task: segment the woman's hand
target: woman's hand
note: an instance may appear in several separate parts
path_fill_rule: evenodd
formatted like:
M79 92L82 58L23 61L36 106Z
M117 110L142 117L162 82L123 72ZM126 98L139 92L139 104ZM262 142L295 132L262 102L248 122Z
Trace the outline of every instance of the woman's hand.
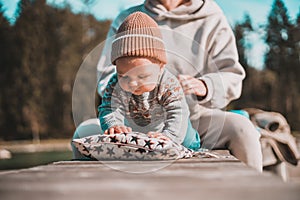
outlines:
M170 138L166 136L159 132L148 132L148 134L147 135L151 138L156 138L161 139L166 141L170 140Z
M178 78L180 82L184 92L186 95L193 94L197 96L204 97L207 95L207 88L205 84L202 80L197 79L189 75L179 75Z
M121 126L114 126L104 131L104 134L115 134L124 133L128 133L132 131L133 130L129 127L123 125Z

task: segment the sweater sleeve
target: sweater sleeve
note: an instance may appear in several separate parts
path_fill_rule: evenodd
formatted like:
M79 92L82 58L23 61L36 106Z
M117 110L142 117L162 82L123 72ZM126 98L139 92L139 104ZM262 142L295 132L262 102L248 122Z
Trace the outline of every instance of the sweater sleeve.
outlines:
M185 98L183 91L178 80L174 78L172 78L168 80L168 88L163 90L162 100L162 104L164 108L166 113L165 118L165 122L164 127L162 133L164 134L172 140L178 143L182 143L185 137L188 125L189 115L189 110Z
M208 54L206 64L210 72L203 75L200 79L204 81L207 87L208 91L207 95L204 99L199 101L199 103L208 107L215 108L222 108L226 106L231 101L240 97L242 88L242 82L245 77L245 72L243 68L240 64L238 60L238 54L236 46L235 39L234 35L225 17L222 14L220 20L216 25L213 30L214 30L211 34L212 39L210 44L208 47Z
M103 96L101 105L98 108L99 114L99 118L102 130L104 131L111 127L118 125L124 125L124 106L120 98L120 87L118 87L116 74L114 74L111 78L106 88Z

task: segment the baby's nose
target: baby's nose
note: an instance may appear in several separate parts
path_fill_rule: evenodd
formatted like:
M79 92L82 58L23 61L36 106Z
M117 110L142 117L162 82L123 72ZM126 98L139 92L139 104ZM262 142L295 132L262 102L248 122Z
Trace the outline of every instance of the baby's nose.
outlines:
M130 81L129 84L130 87L134 87L138 86L138 82L136 81Z

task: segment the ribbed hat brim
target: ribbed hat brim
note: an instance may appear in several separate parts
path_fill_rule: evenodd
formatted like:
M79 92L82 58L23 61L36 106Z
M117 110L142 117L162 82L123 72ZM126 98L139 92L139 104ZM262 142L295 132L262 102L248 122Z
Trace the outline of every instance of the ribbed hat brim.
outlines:
M135 34L133 35L123 35L123 37L120 37L113 41L112 45L111 60L114 65L116 63L115 62L118 58L130 56L135 57L147 57L155 59L163 63L166 63L166 56L165 49L163 41L159 38L140 34L141 35Z

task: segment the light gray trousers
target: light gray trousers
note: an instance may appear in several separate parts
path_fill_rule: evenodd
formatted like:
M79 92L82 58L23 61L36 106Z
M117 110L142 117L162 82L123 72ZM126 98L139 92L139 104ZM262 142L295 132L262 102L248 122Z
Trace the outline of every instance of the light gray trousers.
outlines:
M199 119L192 121L193 125L198 131L200 135L201 143L201 148L214 149L228 149L230 153L240 160L245 163L249 166L261 172L263 168L263 163L261 147L260 140L260 134L250 120L244 116L235 113L223 111L218 109L206 109L201 115Z
M205 109L205 112L202 113L200 119L192 121L194 128L197 129L201 139L201 147L209 149L229 149L234 156L251 167L261 172L262 170L262 153L259 139L260 135L250 120L243 116L235 113L227 112L216 109ZM90 119L83 122L77 127L73 137L74 139L102 133L99 120L95 118L94 119ZM74 159L80 159L84 158L72 145Z

